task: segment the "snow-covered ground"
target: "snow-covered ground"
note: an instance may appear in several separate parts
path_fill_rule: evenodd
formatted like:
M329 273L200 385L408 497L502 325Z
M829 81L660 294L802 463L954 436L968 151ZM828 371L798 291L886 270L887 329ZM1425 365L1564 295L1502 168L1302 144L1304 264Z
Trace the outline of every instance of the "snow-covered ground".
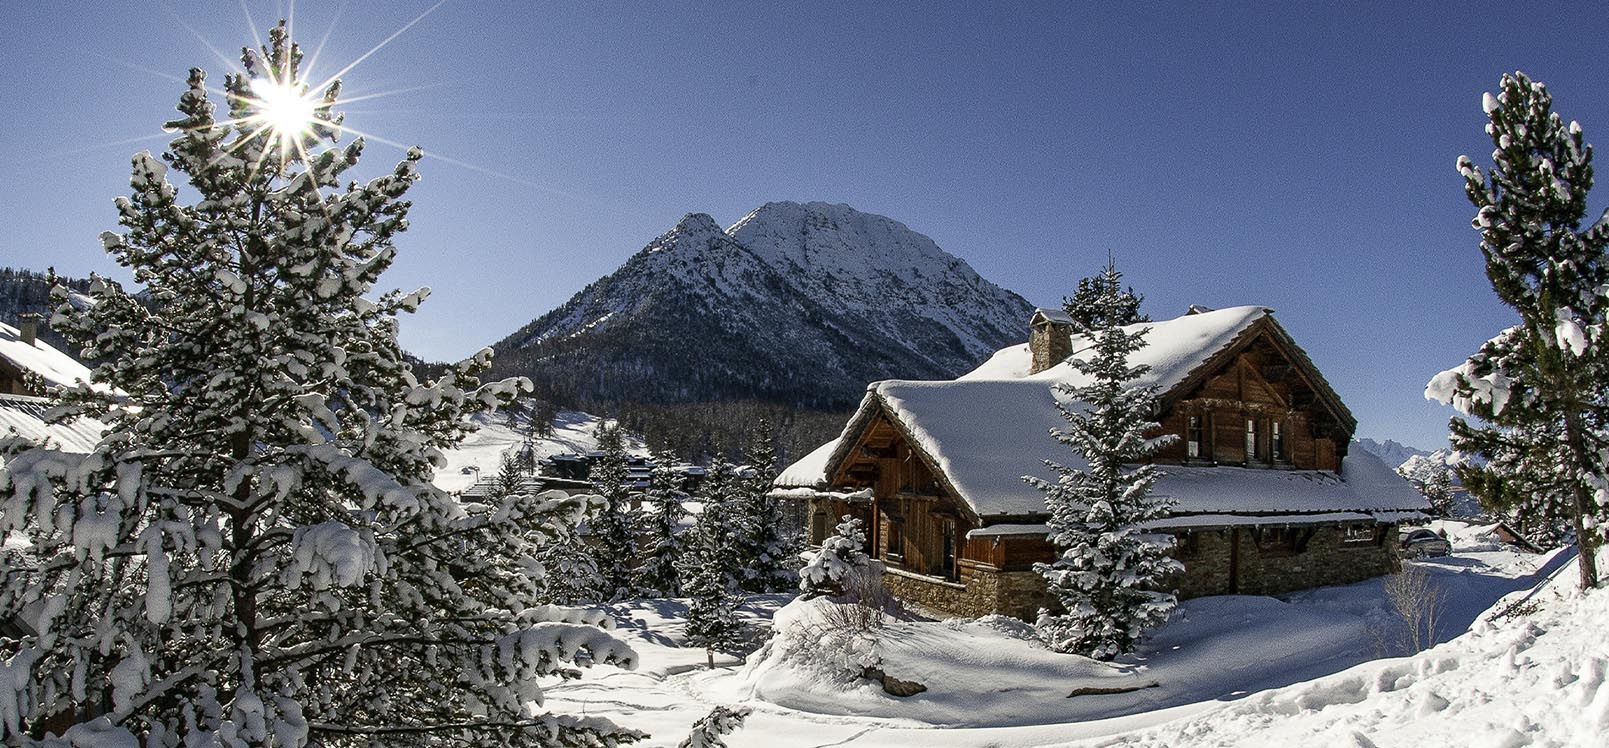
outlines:
M1450 596L1440 636L1457 639L1414 657L1377 659L1393 653L1391 624L1378 579L1286 597L1225 596L1187 601L1139 656L1114 668L1046 653L1022 640L1020 629L999 621L893 624L878 652L889 675L926 684L929 691L906 698L892 697L865 681L843 686L771 666L769 671L722 656L715 671L704 670L702 650L680 649L682 605L677 601L648 600L615 607L619 631L642 656L636 672L599 667L581 680L548 689L548 705L560 711L600 715L654 734L646 746L674 746L713 704L741 704L755 708L745 727L729 741L733 746L1045 746L1075 743L1095 745L1502 745L1601 746L1590 729L1609 730L1609 689L1600 688L1609 657L1596 627L1609 618L1609 593L1574 595L1569 554L1529 555L1506 550L1473 550L1419 564ZM1488 609L1500 600L1527 594L1542 606L1532 618L1492 621ZM787 599L773 596L752 601L744 613L757 625L765 625ZM1155 686L1121 694L1066 696L1076 686L1118 683ZM1587 712L1570 724L1558 713L1566 708Z
M454 449L445 451L446 464L436 472L434 483L443 490L458 492L474 484L478 476L491 477L499 471L504 453L510 453L523 443L523 436L512 428L502 415L478 414L472 419L479 428ZM535 440L536 460L567 453L584 453L598 448L594 434L601 418L583 412L562 410L555 418L553 435ZM628 434L626 438L626 450L632 454L646 451L638 438Z

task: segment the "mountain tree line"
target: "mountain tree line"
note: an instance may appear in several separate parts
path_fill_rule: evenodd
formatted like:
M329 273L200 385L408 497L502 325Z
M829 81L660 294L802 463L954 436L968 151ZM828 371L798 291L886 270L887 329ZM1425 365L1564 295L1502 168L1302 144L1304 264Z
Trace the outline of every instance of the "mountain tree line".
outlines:
M91 284L89 279L70 278L56 275L53 268L41 273L25 269L0 267L0 322L16 327L24 314L38 314L43 322L38 329L38 339L75 358L79 358L79 351L69 343L68 339L48 324L55 307L50 298L51 288L56 285L80 295L87 295Z

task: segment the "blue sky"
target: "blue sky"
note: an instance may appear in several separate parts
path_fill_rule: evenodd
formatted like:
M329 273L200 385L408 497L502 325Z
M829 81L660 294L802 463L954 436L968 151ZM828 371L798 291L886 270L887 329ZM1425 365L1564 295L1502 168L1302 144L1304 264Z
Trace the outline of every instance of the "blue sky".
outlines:
M450 0L345 75L348 96L390 93L346 106L351 125L393 141L424 146L428 157L391 285L433 287L433 299L404 325L404 345L431 358L461 357L513 330L612 269L687 212L708 212L725 225L767 200L828 200L891 216L926 234L994 281L1048 306L1113 253L1154 316L1172 316L1190 305L1268 304L1359 416L1359 435L1440 447L1449 410L1422 400L1423 383L1513 320L1487 286L1454 159L1462 153L1489 162L1479 98L1506 71L1522 69L1549 84L1564 115L1582 122L1589 140L1609 132L1603 51L1609 13L1564 13L1549 5L1464 4L1454 13L1430 4L1262 3L1201 4L821 3L499 3ZM0 4L0 105L9 115L0 148L0 264L114 274L94 237L116 225L111 199L126 189L129 155L165 143L157 127L170 116L189 66L225 71L209 44L234 57L251 36L247 14L261 30L285 13L283 3L111 2L63 8L31 3ZM294 10L299 37L311 48L331 32L313 73L334 73L432 6L430 2L303 3ZM389 168L401 150L371 140L363 173Z

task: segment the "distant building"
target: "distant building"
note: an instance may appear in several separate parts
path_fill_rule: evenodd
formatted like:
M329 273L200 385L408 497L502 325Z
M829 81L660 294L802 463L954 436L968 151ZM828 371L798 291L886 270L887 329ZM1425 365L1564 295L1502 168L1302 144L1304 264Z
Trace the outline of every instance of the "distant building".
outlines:
M1378 576L1398 569L1396 523L1429 509L1424 498L1392 470L1368 453L1346 454L1357 421L1312 363L1265 307L1212 310L1194 307L1183 317L1149 324L1148 344L1130 359L1152 367L1139 383L1158 388L1161 431L1178 437L1152 459L1164 472L1154 491L1176 501L1174 513L1151 528L1177 537L1176 556L1187 568L1174 582L1183 597L1219 594L1272 594ZM808 502L810 540L819 544L842 514L857 515L868 523L869 552L887 564L887 582L898 596L940 612L967 616L998 612L1028 617L1049 600L1032 564L1053 561L1057 550L1047 541L1045 497L1022 476L1055 477L1043 462L1075 463L1074 455L1048 433L1066 425L1057 409L1056 384L1082 385L1087 379L1064 360L1087 345L1060 311L1038 310L1031 320L1030 343L1004 349L974 371L953 381L886 381L874 383L839 437L783 471L775 483L774 495Z
M39 338L39 321L37 315L24 315L17 328L0 322L0 394L43 395L42 387L68 386L80 381L88 381L89 370L72 357L54 348Z
M90 381L90 370L69 356L38 339L37 317L26 315L17 328L0 323L0 437L19 436L68 452L89 452L99 440L106 425L97 420L81 418L68 423L47 423L45 416L50 404L43 389Z

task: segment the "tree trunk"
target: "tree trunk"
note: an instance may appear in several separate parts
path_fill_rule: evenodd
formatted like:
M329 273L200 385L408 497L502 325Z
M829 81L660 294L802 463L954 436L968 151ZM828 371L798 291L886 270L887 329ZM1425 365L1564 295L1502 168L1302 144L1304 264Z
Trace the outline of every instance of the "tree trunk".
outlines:
M1585 525L1588 503L1587 488L1581 480L1590 472L1591 462L1587 456L1584 441L1585 437L1580 422L1579 411L1573 411L1566 416L1566 438L1575 470L1572 479L1572 494L1571 521L1577 540L1580 584L1583 591L1597 586L1598 576L1595 560L1596 545L1591 532Z
M708 661L708 669L713 670L715 666L713 656L713 648L706 648L706 650Z

